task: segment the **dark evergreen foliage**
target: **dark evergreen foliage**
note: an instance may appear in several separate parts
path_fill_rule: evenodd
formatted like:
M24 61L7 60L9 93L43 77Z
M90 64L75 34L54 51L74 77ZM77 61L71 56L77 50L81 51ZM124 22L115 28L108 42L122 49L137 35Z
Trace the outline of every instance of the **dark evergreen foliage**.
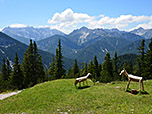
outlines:
M101 78L100 77L99 67L97 57L95 55L94 60L94 74L97 79Z
M137 64L135 73L140 76L142 76L143 72L144 74L145 62L145 40L143 39L141 43L141 46L138 48L139 52L139 56L137 58Z
M38 55L38 51L35 41L33 45L32 40L30 40L30 44L29 44L28 48L24 54L24 58L22 64L24 76L25 77L24 84L25 87L30 87L38 83L45 81L45 75L44 68L42 63L42 59L40 55L39 53Z
M81 68L80 72L80 76L82 76L87 75L88 71L86 70L88 70L87 65L87 63L84 64L83 62Z
M145 71L144 75L146 79L152 79L152 39L151 37L151 42L149 44L149 48L146 54L145 65Z
M24 88L24 87L23 83L24 79L23 71L21 70L21 66L19 62L19 59L17 54L16 52L16 56L14 60L15 62L13 66L13 69L11 77L12 81L12 84L15 88L20 90L20 89Z
M11 76L12 68L10 64L10 62L8 58L7 59L7 65L6 63L7 74L6 72L7 77Z
M52 80L56 78L55 75L55 71L56 65L55 67L56 63L55 65L55 59L53 58L51 62L50 67L48 72L49 76L49 80Z
M2 80L5 80L3 81L8 80L7 71L7 69L5 59L3 59L3 63L1 69L1 74L2 72L1 76L2 74Z
M73 66L73 70L72 68L74 78L80 77L80 71L79 67L77 63L77 59L76 58Z
M115 52L115 55L113 59L113 77L114 79L112 80L120 80L121 79L118 72L118 66L117 62L118 64L118 59L117 52Z
M56 79L60 79L60 78L65 76L66 70L64 69L63 60L62 52L61 41L59 40L58 44L58 48L56 50L56 70L55 68L56 72L55 70L56 75Z
M38 51L37 47L36 42L33 43L30 39L30 43L24 55L24 58L22 64L19 63L19 58L17 54L14 60L13 71L12 69L9 61L8 58L6 62L5 63L5 59L3 59L3 63L1 68L0 79L0 90L7 89L20 89L30 87L38 83L44 82L48 79L49 80L65 78L75 78L86 75L87 73L91 73L91 76L89 77L94 83L95 84L98 80L105 83L117 80L126 80L128 79L124 76L119 76L119 72L124 68L126 69L129 74L133 74L137 75L142 76L146 79L152 79L152 38L149 44L149 48L147 52L145 54L144 45L144 39L141 43L141 46L138 48L139 52L138 56L134 54L128 54L117 57L117 52L115 52L114 58L111 60L110 54L108 52L105 57L103 64L99 64L96 56L94 56L94 60L90 61L89 65L83 63L81 69L79 67L77 59L75 59L73 66L73 68L70 67L66 76L66 70L64 69L64 65L62 53L62 49L60 39L58 43L58 47L56 50L56 54L55 58L52 59L49 70L48 69L48 74L44 72L44 67L42 63L42 59ZM49 73L49 78L48 76Z
M112 63L111 58L109 53L107 53L105 57L105 60L103 64L103 69L101 73L100 81L105 83L110 82L114 79L113 76L112 67Z

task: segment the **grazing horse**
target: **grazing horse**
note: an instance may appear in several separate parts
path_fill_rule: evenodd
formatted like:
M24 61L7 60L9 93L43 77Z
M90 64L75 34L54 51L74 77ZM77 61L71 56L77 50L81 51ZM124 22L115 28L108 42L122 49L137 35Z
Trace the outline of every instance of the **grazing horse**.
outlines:
M144 92L143 78L144 77L133 76L135 75L130 74L129 75L125 69L123 69L120 74L120 75L124 74L128 79L128 83L126 89L127 90L128 90L130 82L131 81L139 82L139 94L141 94L141 82L142 84L142 88Z
M87 78L92 74L90 73L86 74L88 75L78 78L76 78L75 83L75 87L79 81L79 86L81 89L81 82L87 81L86 82L88 87L88 85Z

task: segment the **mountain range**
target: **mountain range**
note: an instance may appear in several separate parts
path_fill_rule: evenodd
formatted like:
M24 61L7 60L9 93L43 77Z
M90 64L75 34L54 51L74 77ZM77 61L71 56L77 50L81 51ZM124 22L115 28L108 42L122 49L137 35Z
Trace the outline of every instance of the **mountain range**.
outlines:
M37 41L45 38L50 37L57 34L60 35L64 35L62 36L66 35L62 32L55 29L50 29L49 27L43 28L35 28L31 26L27 27L17 28L8 27L6 27L1 31L4 33L8 35L17 40L18 40L23 43L28 44L29 44L30 39Z
M14 39L7 35L1 32L0 33L0 67L3 62L3 58L7 59L7 57L12 65L14 63L14 59L17 51L18 56L20 60L19 60L21 63L24 57L24 53L28 47L26 44L20 42L15 39ZM54 55L50 53L45 51L39 50L39 52L42 57L43 63L46 69L47 68L48 68L52 59L54 56ZM68 59L69 58L64 58L64 60L66 64L65 63L65 68L68 69L70 67L72 67L74 60ZM72 62L72 66L71 64Z
M139 28L132 31L130 32L140 36L145 37L143 38L148 39L152 38L152 29L145 29L141 27L139 27Z
M64 36L57 35L41 40L37 42L39 48L41 49L49 52L55 54L55 50L54 52L52 48L57 46L58 39L60 39L62 43L62 47L64 56L70 58L76 58L78 61L83 62L87 62L87 63L95 57L96 55L100 63L104 61L104 57L107 52L108 52L113 55L112 56L112 58L115 51L116 51L120 52L117 54L121 55L122 52L118 51L123 48L136 41L144 39L144 37L140 36L130 32L120 31L117 29L89 29L85 27L82 27L82 28L75 30L71 33L70 34L63 37Z
M148 45L150 41L149 39L152 37L152 29L147 29L139 28L129 32L123 31L121 31L115 28L113 29L88 29L87 27L83 27L75 30L69 34L68 35L61 32L57 30L52 30L48 28L36 28L32 27L16 28L7 27L2 30L2 32L10 36L23 43L29 44L28 43L29 39L34 39L37 43L39 49L45 51L55 54L59 38L61 41L63 56L66 58L74 59L76 58L80 63L85 62L89 63L91 59L92 61L95 55L96 56L97 56L99 62L102 63L104 60L104 56L108 51L111 55L112 58L115 52L117 52L119 56L120 55L127 54L138 54L138 49L137 49L140 45L142 39L146 39L145 46L146 49L148 49ZM51 31L55 31L56 32L51 32ZM69 64L71 63L68 60ZM27 40L26 42L24 41Z

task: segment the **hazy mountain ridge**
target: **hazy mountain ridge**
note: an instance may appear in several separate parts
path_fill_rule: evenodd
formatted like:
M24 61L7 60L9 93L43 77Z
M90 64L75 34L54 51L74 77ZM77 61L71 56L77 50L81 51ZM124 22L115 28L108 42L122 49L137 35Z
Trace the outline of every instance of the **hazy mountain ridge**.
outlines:
M144 30L143 28L139 28L139 30L135 30L134 32L130 32L120 31L117 29L89 29L86 27L82 27L82 28L75 30L68 35L54 35L50 37L46 38L41 38L42 40L37 41L38 48L40 49L51 53L54 54L56 53L56 50L58 43L59 38L61 41L63 56L67 58L76 59L81 62L87 62L87 63L95 57L93 56L97 56L100 62L103 62L105 54L108 52L112 55L110 56L113 57L115 51L116 52L117 51L119 56L120 55L130 53L134 54L138 54L138 50L137 49L139 46L142 39L144 39L145 38L134 33L136 32L137 33L144 32ZM146 44L147 46L148 48L148 44ZM48 31L43 31L46 32Z
M73 32L66 36L63 36L57 35L38 41L38 47L41 49L49 52L55 54L55 49L57 46L58 39L62 40L61 41L62 46L63 54L65 57L74 59L75 58L82 62L88 62L93 59L95 55L98 57L100 62L102 62L104 61L104 57L107 52L111 53L113 57L114 52L120 50L118 49L124 48L128 45L134 42L134 41L141 40L144 38L140 36L132 33L123 31L119 31L118 29L89 29L85 27L83 27L81 28L73 31Z
M68 36L69 39L76 43L77 43L77 45L84 47L103 38L110 37L116 37L129 40L132 41L134 41L139 40L144 38L140 36L132 33L130 32L120 31L117 29L89 29L85 27L82 27L82 28L75 30L71 33Z
M152 38L152 29L145 29L141 27L139 27L139 28L132 31L130 32L140 36L145 37L143 38L148 39Z
M14 28L10 27L6 27L1 31L4 33L22 42L26 44L28 44L30 39L37 41L45 38L50 37L54 35L59 35L64 36L65 34L55 29L50 29L49 27L45 28L35 28L31 26L31 27Z
M0 33L0 67L3 62L3 58L7 59L8 58L13 64L16 53L17 52L19 59L19 60L21 63L24 57L24 53L28 47L28 46L16 40L5 34L1 32ZM39 52L42 57L43 63L46 68L48 68L52 59L54 56L54 55L48 52L39 50ZM66 60L65 64L65 68L68 69L73 64L74 60L69 59L65 58L64 59L65 62ZM72 64L70 64L71 62Z

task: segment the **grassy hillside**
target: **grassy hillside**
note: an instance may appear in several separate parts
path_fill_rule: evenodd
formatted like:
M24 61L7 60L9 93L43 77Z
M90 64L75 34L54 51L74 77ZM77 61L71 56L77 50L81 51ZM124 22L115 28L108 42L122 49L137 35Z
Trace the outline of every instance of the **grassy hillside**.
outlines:
M93 113L115 114L113 113L120 114L125 114L136 113L141 114L139 113L145 114L152 113L152 90L151 88L152 84L152 80L146 81L144 82L145 90L150 94L134 95L124 91L126 86L126 82L114 82L106 84L96 84L94 87L92 81L89 81L89 85L90 87L82 89L76 89L74 86L74 79L60 79L62 80L57 80L43 83L35 86L22 91L22 92L14 96L12 96L1 101L0 102L0 113L22 113L24 112L30 114L53 114L64 112L71 113L76 113L76 114L80 113L85 114ZM139 84L135 82L131 82L130 87L138 90Z

